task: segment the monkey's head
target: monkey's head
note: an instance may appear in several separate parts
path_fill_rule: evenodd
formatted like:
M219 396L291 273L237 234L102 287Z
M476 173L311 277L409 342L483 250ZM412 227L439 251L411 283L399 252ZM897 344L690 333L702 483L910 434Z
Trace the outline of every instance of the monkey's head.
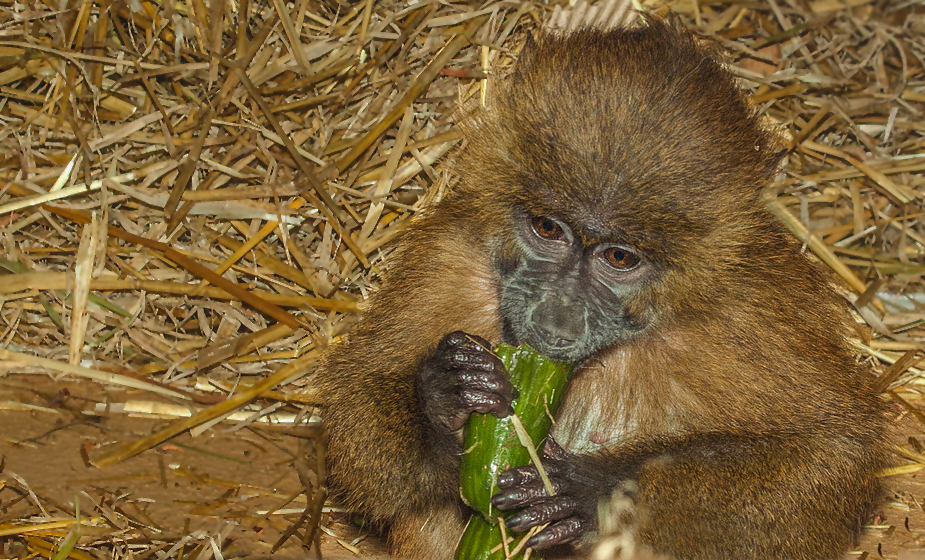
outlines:
M510 342L527 343L553 358L580 363L601 349L625 342L666 321L681 320L685 314L704 307L747 266L750 239L762 232L768 220L760 202L760 189L777 167L781 145L765 128L713 48L705 45L674 20L649 20L640 28L544 36L526 47L511 76L497 87L490 104L467 124L468 147L458 164L459 184L448 202L458 212L475 213L478 232L495 258L505 336Z

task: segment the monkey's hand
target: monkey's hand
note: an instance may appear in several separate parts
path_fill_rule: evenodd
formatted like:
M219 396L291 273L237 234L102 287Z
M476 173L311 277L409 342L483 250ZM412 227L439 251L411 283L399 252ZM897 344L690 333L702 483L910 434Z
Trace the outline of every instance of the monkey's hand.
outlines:
M503 511L524 508L506 520L507 527L517 532L524 532L532 528L548 524L545 528L529 539L525 546L536 549L543 549L557 545L579 541L586 533L596 528L596 512L597 496L601 491L580 482L582 478L576 465L580 462L580 457L569 454L556 444L550 436L544 449L542 464L554 490L554 495L550 497L534 465L506 470L497 478L499 492L492 497L492 505Z
M463 428L471 412L490 413L502 418L514 413L511 404L515 392L508 374L499 358L492 353L490 344L482 338L456 330L444 337L433 354L419 365L417 390L422 410L433 425L447 432L454 432Z

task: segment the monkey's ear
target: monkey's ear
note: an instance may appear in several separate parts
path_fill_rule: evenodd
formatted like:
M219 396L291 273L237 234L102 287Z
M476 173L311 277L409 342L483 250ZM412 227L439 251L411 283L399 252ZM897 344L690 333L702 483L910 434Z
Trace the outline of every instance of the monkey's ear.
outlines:
M521 80L533 65L536 54L537 46L537 42L532 33L527 35L524 45L519 55L514 67L513 74L514 80Z

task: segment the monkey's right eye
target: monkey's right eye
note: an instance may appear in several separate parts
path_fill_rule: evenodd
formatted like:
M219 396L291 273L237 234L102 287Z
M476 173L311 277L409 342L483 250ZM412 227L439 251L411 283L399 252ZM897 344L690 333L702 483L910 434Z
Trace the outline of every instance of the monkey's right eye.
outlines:
M556 221L548 217L541 216L531 218L533 230L539 237L549 240L561 240L566 237L565 233L561 225Z

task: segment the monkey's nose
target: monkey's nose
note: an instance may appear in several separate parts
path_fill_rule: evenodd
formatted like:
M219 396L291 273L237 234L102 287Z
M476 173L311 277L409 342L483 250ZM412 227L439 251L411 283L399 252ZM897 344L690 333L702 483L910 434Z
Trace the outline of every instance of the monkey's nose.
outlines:
M580 311L581 307L571 302L558 302L544 301L534 310L532 319L538 334L546 345L559 349L565 348L572 345L583 338L586 328L585 314Z

